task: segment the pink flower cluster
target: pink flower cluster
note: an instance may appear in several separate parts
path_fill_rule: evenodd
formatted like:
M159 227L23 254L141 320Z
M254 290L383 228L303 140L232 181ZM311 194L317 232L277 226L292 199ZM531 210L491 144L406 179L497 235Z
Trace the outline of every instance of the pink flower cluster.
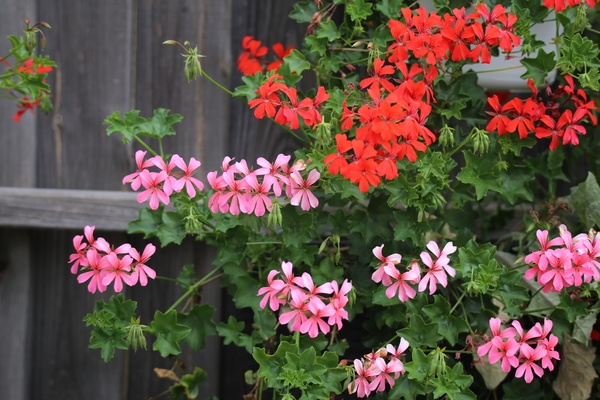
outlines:
M103 237L94 238L94 226L85 226L83 235L76 235L73 239L75 253L70 255L71 273L75 274L80 273L76 280L81 284L89 280L88 291L92 293L97 291L104 292L110 284L114 282L114 292L121 292L123 288L123 282L131 287L139 282L142 286L146 286L149 278L153 280L156 276L156 272L146 264L157 248L153 245L148 243L141 255L138 251L129 244L124 244L114 249Z
M545 368L552 372L554 368L552 360L560 360L560 354L554 349L558 343L558 338L550 332L553 325L552 320L544 319L543 327L538 321L529 331L524 331L519 321L513 321L511 326L501 331L501 320L497 318L490 318L491 339L476 350L479 357L483 357L487 354L488 361L492 364L500 361L503 372L510 372L512 368L516 368L515 375L518 379L523 377L528 384L533 380L534 374L542 378Z
M124 177L123 184L130 183L131 187L134 191L138 191L142 187L145 189L137 195L137 202L142 203L149 199L149 207L155 211L161 203L169 205L171 193L180 192L185 188L188 195L192 198L196 196L196 190L202 191L204 186L201 181L192 176L197 168L201 166L201 162L192 157L187 165L181 156L175 154L171 156L168 163L160 156L155 156L149 159L144 159L147 152L139 150L135 155L137 171ZM158 171L150 171L153 166Z
M396 348L390 344L373 353L367 354L361 359L354 359L355 376L348 386L348 392L351 394L356 393L359 398L368 396L373 392L380 392L386 390L386 382L391 389L400 375L405 373L404 365L400 358L408 347L410 343L401 337L399 346Z
M454 276L456 272L449 264L450 260L448 256L458 249L449 241L440 252L438 245L434 241L430 241L426 246L435 257L435 260L428 252L424 251L420 254L421 262L426 266L425 275L421 278L421 269L417 259L411 261L410 265L406 267L406 271L402 272L395 266L400 264L402 257L400 254L395 253L385 257L382 252L384 245L378 246L373 249L373 253L380 262L376 270L371 277L374 282L382 284L387 287L386 292L386 297L391 298L397 295L399 299L404 302L415 297L417 292L412 285L418 284L417 288L420 293L428 289L431 295L436 292L438 283L444 287L448 285L447 275Z
M330 332L331 327L336 326L339 331L342 327L343 321L348 319L348 313L344 308L349 302L347 295L352 290L352 284L345 279L340 288L337 281L328 282L316 287L311 276L306 272L297 278L293 274L293 264L289 262L282 262L281 271L271 270L268 275L268 286L260 288L257 295L263 297L260 302L260 307L264 308L268 305L272 311L278 311L281 305L291 310L280 313L278 321L282 324L289 324L290 331L296 331L304 334L308 333L311 338L318 336L319 332L326 334ZM282 279L275 279L282 273Z
M257 159L258 169L251 171L244 159L231 165L232 159L227 157L223 160L221 176L217 171L210 172L207 176L208 182L215 192L209 200L208 204L212 212L228 212L234 215L241 213L254 214L259 217L272 210L273 200L271 195L278 197L284 195L290 199L290 204L301 207L305 211L317 207L319 203L317 198L312 192L315 183L320 177L320 173L314 169L309 172L308 177L303 178L300 172L307 166L301 161L289 167L288 163L291 157L287 155L279 154L273 164L261 157Z
M600 255L600 234L593 231L587 234L583 233L573 237L564 224L559 229L559 236L548 241L548 231L537 230L536 235L541 249L528 254L524 259L526 263L534 265L526 271L524 277L529 280L537 276L537 281L543 288L543 292L560 292L564 287L579 286L583 283L587 283L600 280L600 263L598 259Z

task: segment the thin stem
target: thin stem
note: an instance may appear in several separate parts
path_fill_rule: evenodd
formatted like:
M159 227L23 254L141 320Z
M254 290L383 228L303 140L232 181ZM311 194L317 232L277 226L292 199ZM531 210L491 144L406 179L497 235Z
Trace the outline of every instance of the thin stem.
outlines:
M194 293L196 289L210 282L215 279L210 279L213 275L217 273L222 267L217 267L211 271L201 279L193 285L189 286L185 293L177 300L172 304L166 312L167 313L173 310L182 302L188 297Z
M200 74L210 82L216 86L220 89L227 93L231 96L233 97L234 93L233 92L222 85L215 80L202 69Z
M154 156L158 155L150 146L143 141L140 137L136 135L135 138L144 148Z
M263 241L259 242L247 242L246 245L254 245L271 244L282 244L282 242L280 241L266 241L262 242Z
M457 300L457 301L451 309L449 313L450 314L452 314L455 310L461 303L463 298L464 298L466 294L466 290L465 292L463 292Z

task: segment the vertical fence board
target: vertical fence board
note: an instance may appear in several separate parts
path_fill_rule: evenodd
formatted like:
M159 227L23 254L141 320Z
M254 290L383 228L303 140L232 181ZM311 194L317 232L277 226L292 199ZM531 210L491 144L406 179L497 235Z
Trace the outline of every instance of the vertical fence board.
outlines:
M207 57L201 59L202 67L213 77L227 87L231 68L229 16L231 1L214 1L181 0L172 2L154 1L139 2L138 13L136 63L136 108L141 110L143 115L150 115L153 109L161 107L183 115L185 119L175 127L178 135L162 140L166 153L177 153L186 159L193 156L202 162L202 170L198 177L205 176L206 172L218 168L225 150L229 123L229 96L201 77L188 83L184 77L182 50L177 47L163 45L164 40L188 41ZM212 253L206 246L188 239L181 247L161 249L157 252L158 261L152 260L154 265L160 264L159 274L176 278L183 264L195 264L200 276L210 271ZM172 368L174 359L163 360L155 353L145 353L131 354L130 399L142 399L160 393L171 382L161 382L147 369L153 367ZM178 357L185 360L191 371L192 366L196 365L208 370L208 380L203 387L202 399L217 393L219 348L217 338L211 338L206 349L201 352L186 351ZM151 318L150 312L157 309L164 311L182 293L171 283L157 282L150 288L137 288L132 291L147 318ZM220 300L220 292L214 283L212 288L206 291L203 301L218 307Z
M243 36L251 35L270 48L275 43L279 42L287 46L301 47L305 29L288 18L289 14L295 1L287 0L265 0L260 2L248 1L236 2L236 6L232 13L232 47L235 58L242 51L241 44ZM291 154L299 147L298 142L287 133L268 120L257 120L245 102L232 99L231 104L232 123L229 150L231 156L248 159L249 165L255 164L256 158L261 157L271 158L280 153ZM232 86L243 84L240 73L236 69L232 79Z
M0 399L23 400L29 399L29 391L28 372L31 365L29 358L31 354L28 344L28 334L30 330L31 280L30 244L28 230L7 230L3 229L0 234L0 361ZM17 108L17 104L0 98L0 186L31 187L35 182L35 115L27 113L18 124L11 119ZM5 56L10 48L10 44L6 38L9 35L20 35L25 27L25 18L36 21L37 17L34 0L9 0L3 2L0 18L0 56Z
M80 2L65 0L40 1L39 12L43 18L52 22L53 29L48 32L47 52L57 61L58 69L48 78L53 90L54 113L50 116L38 118L38 187L46 187L72 189L96 189L117 190L124 189L120 179L134 167L118 137L106 137L103 119L115 110L128 110L132 104L131 84L132 62L132 0L95 0Z
M58 64L57 71L50 76L53 93L54 112L48 117L37 117L37 187L123 190L120 179L132 168L125 149L118 139L106 136L102 120L114 110L130 108L131 104L131 63L132 1L111 0L76 2L65 0L39 1L39 16L54 26L48 33L48 45L46 50ZM66 399L120 399L124 389L124 367L121 353L107 365L102 361L98 351L88 351L89 329L82 321L83 316L92 310L97 297L87 293L85 285L78 285L69 271L67 260L72 247L71 240L74 234L82 232L52 231L37 231L35 238L35 269L32 273L34 283L33 330L33 367L30 384L33 399L57 398Z
M90 328L86 327L82 320L87 313L92 312L95 302L102 299L107 301L108 295L96 293L94 296L87 292L87 284L78 284L75 275L70 274L66 261L72 250L71 238L80 232L37 230L33 236L33 242L37 244L38 251L33 255L34 275L34 318L32 322L33 344L33 369L30 383L31 399L59 399L63 400L102 399L120 399L122 395L125 373L122 367L122 353L117 352L115 358L108 363L102 361L99 350L88 350ZM124 235L107 235L99 233L111 243L123 243Z

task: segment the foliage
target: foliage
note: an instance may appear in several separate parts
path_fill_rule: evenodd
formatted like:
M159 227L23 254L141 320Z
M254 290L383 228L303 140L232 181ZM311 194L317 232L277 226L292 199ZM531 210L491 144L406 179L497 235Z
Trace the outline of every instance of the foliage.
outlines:
M154 337L152 348L165 357L179 354L184 343L196 350L204 347L206 335L218 334L224 342L247 350L257 363L246 377L252 399L268 393L275 399L330 399L347 391L359 397L452 399L550 397L559 368L564 377L574 363L563 364L563 349L577 339L584 346L595 334L592 328L597 313L600 246L597 209L598 146L594 132L599 73L595 1L545 1L534 7L523 1L480 3L466 11L460 1L435 1L437 13L400 0L297 1L289 18L310 26L300 49L276 43L270 49L253 36L245 36L237 63L244 76L242 85L229 92L202 71L196 47L167 40L184 50L186 78L204 77L247 104L257 118L268 118L305 144L293 155L279 155L273 162L261 157L254 162L224 158L221 171L210 172L204 181L192 177L201 162L166 154L163 149L181 116L159 108L147 119L136 110L111 114L105 121L108 135L121 134L124 143L135 142L143 148L136 153L137 170L122 179L147 203L128 231L158 238L162 246L181 243L188 234L218 248L213 271L200 278L189 265L174 280L185 293L166 311L158 310L145 326L135 314L136 303L118 294L97 305L84 321L93 327L89 347L98 348L106 362L120 349L146 347L146 337ZM147 285L157 274L147 265L155 249L148 246L141 254L129 245L111 246L88 227L74 239L71 270L92 291L122 290L124 285ZM504 58L518 56L526 94L486 91L486 73L474 69ZM250 323L233 316L214 322L215 309L199 301L202 287L218 278L237 307L253 315ZM174 398L197 398L206 373L199 368L182 377L160 372L175 382L171 392ZM546 39L532 33L533 26L553 17L558 38ZM318 85L300 90L309 74ZM556 52L545 49L548 39L557 43ZM561 378L558 384L562 392L569 379ZM158 139L158 151L149 145Z

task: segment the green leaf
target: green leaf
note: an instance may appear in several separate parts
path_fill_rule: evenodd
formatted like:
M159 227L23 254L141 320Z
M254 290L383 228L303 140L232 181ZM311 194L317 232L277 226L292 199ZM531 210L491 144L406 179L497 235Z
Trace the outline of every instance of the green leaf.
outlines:
M205 347L205 340L206 336L216 334L215 323L211 320L215 312L215 308L207 304L195 304L190 311L184 314L180 313L178 315L178 321L182 324L190 328L190 333L186 336L185 340L193 350L199 350Z
M289 18L299 23L311 23L314 15L318 10L317 6L314 1L302 1L300 2L295 2L292 10L289 15Z
M116 349L128 349L127 340L128 328L133 320L135 320L135 311L137 307L137 302L130 300L125 300L122 294L111 296L108 303L101 301L96 302L93 313L87 315L84 319L87 326L93 325L94 329L91 333L90 338L89 347L93 349L101 349L101 357L106 362L113 358Z
M571 194L567 197L567 201L570 207L585 225L590 228L596 227L600 227L600 188L594 175L589 171L585 181L576 186L571 189Z
M531 170L527 168L519 168L515 167L510 169L509 171L502 171L500 174L500 181L502 184L501 194L508 200L510 204L515 204L518 198L519 198L529 201L533 201L534 196L531 183L535 180L535 176Z
M598 45L588 38L583 36L579 33L575 33L571 38L566 38L560 47L560 56L558 64L559 68L563 69L567 72L573 72L579 69L586 69L590 66L598 67L598 56L600 51Z
M411 353L412 357L411 361L404 364L405 370L407 371L409 379L422 382L425 381L429 374L430 366L432 359L426 355L420 348L413 348ZM412 342L411 345L412 348Z
M409 342L411 347L417 347L424 346L432 348L437 347L437 343L442 340L442 336L438 333L439 329L439 325L435 322L426 324L421 316L417 314L410 315L410 322L408 327L401 329L396 332L399 337L404 337Z
M326 38L329 42L333 42L335 40L340 38L341 36L334 21L330 20L319 23L316 32L316 38Z
M175 135L174 125L182 121L184 117L179 114L175 114L169 115L170 110L161 108L154 109L153 116L149 119L145 119L138 127L139 134L150 137L159 139L169 135Z
M147 239L156 236L159 228L162 224L162 216L163 210L160 208L156 210L152 210L148 208L143 208L139 210L139 218L128 223L128 234L143 234L145 239Z
M536 86L542 86L544 85L549 72L553 71L556 66L555 53L553 52L547 53L543 48L539 48L536 58L522 58L521 63L526 67L526 72L520 76L523 80L532 79Z
M182 400L195 399L200 395L200 386L206 379L207 374L204 370L196 366L193 373L183 375L180 379L180 381L169 388L172 398L177 400L182 399Z
M487 193L489 189L497 192L501 192L502 188L500 184L499 177L496 172L497 168L495 158L490 156L478 157L473 153L469 151L463 151L466 164L457 175L457 179L461 182L466 184L471 185L475 188L477 200L481 200Z
M152 333L156 336L156 340L153 344L153 350L159 351L162 357L166 357L170 355L176 355L181 353L180 343L185 340L185 339L192 330L191 328L185 325L178 323L177 312L173 310L163 313L157 310L154 315L154 318L150 326Z
M216 324L216 330L219 335L224 338L224 344L234 344L240 347L244 347L248 352L252 352L253 342L251 336L242 332L245 327L243 320L238 322L236 318L230 315L227 323L220 322Z
M456 317L450 314L450 305L446 298L442 296L434 296L434 303L423 308L423 311L430 319L438 324L438 333L447 339L451 345L455 345L458 341L458 337L459 333L468 332L469 330L469 326L464 319Z
M91 333L89 345L89 348L94 349L101 349L101 356L104 362L110 361L114 357L115 349L127 349L126 332L127 331L118 329L114 330L108 329L94 329Z
M259 364L259 368L256 375L267 379L269 387L275 388L279 388L283 387L278 378L283 368L288 362L286 355L289 354L298 354L298 349L296 345L285 341L281 341L275 353L271 355L267 354L264 348L253 348L252 355L255 361Z
M242 81L246 84L236 87L233 94L234 97L241 97L246 96L247 100L249 101L257 97L256 92L262 83L264 79L264 75L260 73L257 73L253 75L246 75L242 76Z
M351 2L347 3L345 9L347 14L350 16L351 20L355 22L364 20L372 14L372 3L367 3L363 0L354 0Z
M110 126L105 130L109 136L114 133L118 132L122 134L124 143L130 143L136 136L140 135L155 138L162 138L168 135L174 135L175 131L173 125L180 122L183 118L180 114L175 114L169 115L170 110L159 108L154 110L153 116L149 119L139 116L140 110L133 110L126 113L123 118L120 118L120 112L114 112L105 119L103 123Z
M414 379L409 379L407 375L402 375L397 379L393 388L389 391L388 395L388 399L391 400L403 399L404 400L416 400L418 395L425 395L427 392L425 386L421 383Z
M544 398L545 392L541 389L539 380L534 380L527 384L523 379L514 379L502 385L502 388L504 393L503 400L540 400Z
M288 56L284 57L284 64L288 66L290 73L295 74L301 75L304 70L310 69L310 64L305 58L303 54L299 51L294 49Z
M160 225L156 236L160 239L161 247L164 247L171 243L181 244L186 235L185 222L182 216L176 212L164 212L162 215L162 224Z
M382 0L376 4L375 9L383 14L390 19L397 19L399 14L400 10L404 4L404 0Z

